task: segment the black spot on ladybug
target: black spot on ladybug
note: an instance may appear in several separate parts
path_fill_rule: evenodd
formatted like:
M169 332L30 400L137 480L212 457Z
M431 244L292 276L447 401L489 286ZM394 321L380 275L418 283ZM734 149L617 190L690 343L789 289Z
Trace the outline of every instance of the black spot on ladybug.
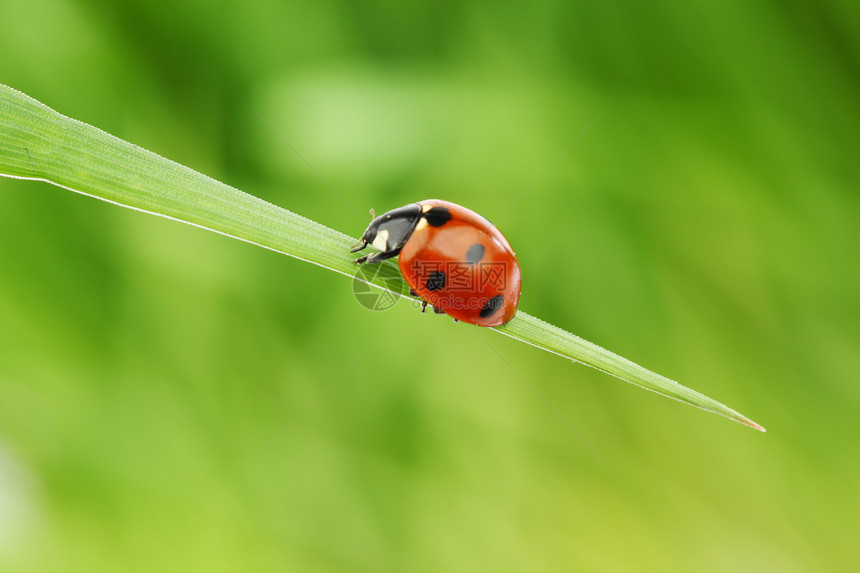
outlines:
M479 262L483 258L485 251L485 247L480 244L473 244L469 249L466 254L466 262L473 265Z
M427 290L431 291L436 291L444 288L446 283L446 276L444 272L440 271L433 271L429 276L426 285Z
M433 207L424 214L424 216L430 226L435 227L441 227L452 218L450 211L445 207Z
M479 314L480 318L487 318L491 316L503 306L504 300L503 295L496 295L487 301L487 302L481 310Z

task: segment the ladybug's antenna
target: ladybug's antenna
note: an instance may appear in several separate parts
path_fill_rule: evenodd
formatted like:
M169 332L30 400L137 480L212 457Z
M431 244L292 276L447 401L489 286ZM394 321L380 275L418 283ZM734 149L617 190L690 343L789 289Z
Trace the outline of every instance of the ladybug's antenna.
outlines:
M376 218L375 213L373 207L372 209L371 207L370 212L372 219L374 219Z

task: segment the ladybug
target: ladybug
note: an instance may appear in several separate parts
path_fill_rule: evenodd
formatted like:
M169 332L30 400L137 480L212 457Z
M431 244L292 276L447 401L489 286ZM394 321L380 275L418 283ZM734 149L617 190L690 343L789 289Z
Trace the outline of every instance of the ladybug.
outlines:
M517 258L509 243L497 228L485 218L466 208L447 201L432 199L410 204L390 211L372 220L358 243L349 252L357 252L371 245L380 252L356 258L355 263L376 263L399 255L399 267L412 295L422 298L422 313L429 303L437 313L447 314L455 319L481 326L493 327L505 324L515 316L521 290L521 273Z

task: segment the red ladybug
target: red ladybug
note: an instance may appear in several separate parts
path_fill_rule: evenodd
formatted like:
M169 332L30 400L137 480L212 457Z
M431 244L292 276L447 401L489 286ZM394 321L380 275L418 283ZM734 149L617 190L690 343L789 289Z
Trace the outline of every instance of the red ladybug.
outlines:
M445 313L457 320L488 327L500 326L511 320L516 312L521 289L521 272L515 253L501 232L485 218L466 208L450 202L435 199L422 201L393 210L373 219L365 231L360 241L350 252L360 251L370 244L380 252L357 258L356 263L374 263L399 255L399 266L412 294L421 297L424 310L429 303L437 313Z

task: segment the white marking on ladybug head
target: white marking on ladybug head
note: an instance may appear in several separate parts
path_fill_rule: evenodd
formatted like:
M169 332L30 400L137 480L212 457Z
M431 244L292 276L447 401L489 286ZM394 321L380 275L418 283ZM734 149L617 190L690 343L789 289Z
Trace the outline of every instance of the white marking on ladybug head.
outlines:
M377 233L376 238L372 242L373 247L380 251L380 252L384 252L388 250L388 246L387 246L389 234L389 230L381 230Z

